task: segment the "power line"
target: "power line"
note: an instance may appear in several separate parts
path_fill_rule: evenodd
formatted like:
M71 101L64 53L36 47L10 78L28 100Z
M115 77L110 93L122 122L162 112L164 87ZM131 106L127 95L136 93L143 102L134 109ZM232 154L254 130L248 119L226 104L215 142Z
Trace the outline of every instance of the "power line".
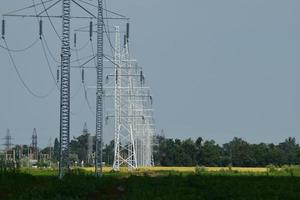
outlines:
M54 82L58 90L59 90L59 86L56 79L55 78L54 74L50 65L49 59L46 52L44 43L42 39L41 38L41 42L43 51L46 61L49 71Z
M40 0L45 10L45 12L49 21L51 25L59 40L61 40L60 36L57 31L49 15L44 3L43 0Z
M89 100L88 98L87 91L85 83L82 83L83 88L84 92L84 98L87 104L88 108L92 115L96 114L94 113ZM92 59L90 59L86 62L82 64L80 62L81 58L80 60L79 57L77 49L75 49L76 62L77 62L80 67L79 69L81 69L82 65L83 66L95 58L95 56L93 52ZM90 39L88 42L89 45L90 41Z
M12 52L24 52L30 49L36 45L38 43L39 39L38 37L37 39L27 46L23 48L19 49L8 49L7 47L0 45L0 49L1 48L5 50L8 50Z
M11 11L5 14L5 15L14 13L25 10L31 8L41 5L43 4L41 3L37 3L37 4L33 2L33 5L28 6L23 8ZM47 3L53 1L55 0L47 0L49 1L45 1L44 3Z
M16 72L19 79L24 87L27 91L29 93L33 96L37 98L44 99L42 98L46 98L51 95L52 91L53 92L55 88L55 85L47 94L43 95L40 95L34 92L33 91L26 83L22 77L22 76L14 60L12 53L9 49L9 48L5 39L4 38L4 42L7 49L8 54L10 58L10 59L15 71Z
M45 37L41 38L43 39L47 50L48 50L49 54L54 62L59 63L60 63L55 57L51 51L49 47L48 43Z

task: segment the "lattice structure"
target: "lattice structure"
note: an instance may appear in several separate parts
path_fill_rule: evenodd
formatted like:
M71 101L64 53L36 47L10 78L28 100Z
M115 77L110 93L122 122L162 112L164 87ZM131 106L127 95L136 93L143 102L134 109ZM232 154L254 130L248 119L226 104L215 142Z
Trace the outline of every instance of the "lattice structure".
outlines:
M152 105L152 98L150 94L150 88L144 86L144 77L142 68L138 66L136 61L130 59L128 38L129 34L128 27L127 25L127 34L125 37L124 46L121 47L120 27L116 27L114 63L115 67L114 72L107 75L107 79L113 76L114 87L106 87L105 93L107 97L114 97L114 112L110 114L106 118L114 118L115 127L114 128L114 135L115 145L113 170L120 170L120 167L126 166L130 169L135 169L139 167L152 165L152 149L154 130L154 125Z
M33 130L32 138L31 147L31 151L32 157L30 157L34 160L38 160L38 153L37 138L37 132L35 127Z
M61 81L60 94L61 92L60 101L60 154L59 171L59 175L61 179L64 174L69 168L69 152L70 130L70 58L71 54L70 47L70 26L71 0L62 0L63 11L62 22L62 35L61 40L62 44L61 51Z
M5 142L4 142L3 146L4 144L5 151L7 151L11 150L12 146L12 138L10 133L10 129L7 129L6 134L7 135L3 138Z
M95 172L97 176L102 175L102 163L103 157L102 153L103 139L103 30L104 26L103 15L103 0L98 0L97 31L97 65L96 69L97 73L97 81L96 102L96 143L95 164Z
M24 49L28 49L40 42L53 79L60 93L60 148L59 171L59 176L61 179L69 168L70 116L71 111L70 106L70 92L71 86L70 82L71 76L70 77L71 68L76 68L82 70L82 80L84 91L85 100L90 110L94 112L88 100L85 82L84 70L89 68L96 71L96 132L94 161L95 165L95 174L98 176L102 175L102 158L104 114L104 100L106 95L114 97L114 111L107 118L111 117L115 119L115 144L116 142L114 169L119 170L121 165L127 165L130 169L134 169L140 166L147 166L151 165L152 145L152 136L154 132L154 125L151 102L150 89L144 86L144 78L142 68L138 66L135 60L131 60L129 54L129 25L127 22L127 31L124 42L124 46L121 45L120 29L116 29L116 37L115 50L110 39L109 20L122 20L128 22L129 18L117 13L104 8L103 0L86 1L76 0L54 0L44 1L42 0L38 3L33 0L32 5L4 14L3 17L8 17L35 18L39 24L39 38L30 46ZM82 57L76 60L72 60L72 63L77 62L79 66L71 66L71 51L78 53L77 49L71 49L70 44L71 18L73 25L73 20L90 20L88 33L91 45L92 57ZM43 34L43 18L49 21L61 44L61 62L57 70L57 77L54 76L47 56L47 49L49 55L53 56ZM39 95L31 90L23 79L17 68L13 58L11 50L9 50L5 37L5 19L2 22L2 39L5 43L9 56L21 82L27 91L33 96L37 98L46 98L52 93L50 92L45 95ZM114 79L112 88L104 88L103 84L104 69L108 67L103 67L104 57L108 61L114 64L113 71L109 76ZM97 31L96 55L94 52L94 44L92 43L93 31L93 20L97 20ZM104 55L104 32L110 45L109 48L113 52L111 56ZM62 35L59 34L51 20L54 19L62 20ZM75 15L71 15L71 3L73 8L75 7L80 9L85 14ZM62 7L62 14L50 13L49 10L58 11L53 8L61 3ZM86 27L83 27L75 30L78 32L85 32ZM77 38L75 33L74 40L74 46L76 48ZM91 63L96 60L96 64L91 66L86 66ZM106 94L106 89L111 92ZM34 10L34 15L30 9ZM57 85L60 81L60 87ZM94 140L89 140L89 148L90 142Z

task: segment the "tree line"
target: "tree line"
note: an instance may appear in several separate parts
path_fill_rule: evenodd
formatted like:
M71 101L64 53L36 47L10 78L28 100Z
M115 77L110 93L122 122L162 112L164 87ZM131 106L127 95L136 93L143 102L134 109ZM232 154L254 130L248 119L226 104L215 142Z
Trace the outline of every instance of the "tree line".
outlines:
M295 138L289 137L283 142L276 145L272 143L268 144L263 143L257 144L251 144L240 138L236 137L231 141L222 145L217 144L214 140L204 140L200 137L195 140L189 139L184 140L174 139L169 139L162 137L157 137L157 146L154 147L154 160L156 165L167 166L193 166L197 165L202 166L226 166L249 167L264 167L270 164L279 166L286 165L300 165L300 148L298 143L297 145Z
M155 139L153 150L153 158L156 166L220 166L255 167L264 167L271 164L278 166L289 165L300 165L300 147L295 138L290 137L278 144L269 143L251 144L241 138L234 137L230 142L220 145L213 140L204 140L201 136L195 140L189 139L179 140L181 139L173 139L157 136ZM93 142L94 144L95 137L86 134L73 139L70 144L70 157L71 161L89 163L87 142L89 137L93 137ZM108 165L113 165L114 147L114 141L109 142L111 143L105 145L103 151L103 161ZM56 138L54 148L54 156L58 161L59 153L59 143Z

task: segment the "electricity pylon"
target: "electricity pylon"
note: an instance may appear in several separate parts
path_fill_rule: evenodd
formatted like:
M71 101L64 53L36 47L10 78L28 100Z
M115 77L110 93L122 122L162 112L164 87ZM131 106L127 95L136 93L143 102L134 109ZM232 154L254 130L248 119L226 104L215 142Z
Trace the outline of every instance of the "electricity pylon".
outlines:
M132 170L140 167L152 165L152 156L153 138L155 129L153 129L154 125L152 105L152 97L150 94L150 88L144 86L144 77L142 68L138 66L136 60L130 59L129 52L129 27L127 26L126 35L124 39L124 45L122 48L121 45L120 28L118 26L114 28L116 33L115 40L114 71L110 74L107 75L107 79L112 76L114 87L106 87L105 96L114 98L114 111L106 118L114 118L114 158L113 169L117 171L120 170L120 167L125 166Z
M32 152L32 159L34 160L38 160L38 153L37 138L37 133L36 128L33 129L32 138L31 146Z
M70 17L71 11L71 0L62 0L62 9L63 7L62 21L61 54L61 73L60 79L61 83L60 88L60 150L59 173L59 178L63 178L65 171L69 170L69 152L70 130L70 59L71 55L70 46L70 29L71 21Z
M12 138L10 133L10 129L7 129L6 134L7 135L3 138L5 142L4 142L3 146L4 144L5 150L5 151L9 151L12 147Z
M103 31L104 27L103 14L103 0L98 0L98 5L97 26L97 65L96 69L97 73L97 81L96 102L96 142L95 163L95 172L96 176L102 176L103 153L102 149L103 149L103 116Z
M130 78L128 75L130 66L130 62L121 62L129 58L128 54L122 54L121 49L121 42L119 30L119 27L116 27L115 50L115 71L114 75L115 81L115 106L114 110L115 126L115 144L114 157L113 170L120 170L120 166L125 165L130 169L136 169L137 167L136 152L134 140L133 126L132 115L130 104L130 97L131 91L128 84ZM125 44L124 52L125 50L127 53L127 44ZM125 91L123 87L127 87ZM127 37L125 42L127 43Z

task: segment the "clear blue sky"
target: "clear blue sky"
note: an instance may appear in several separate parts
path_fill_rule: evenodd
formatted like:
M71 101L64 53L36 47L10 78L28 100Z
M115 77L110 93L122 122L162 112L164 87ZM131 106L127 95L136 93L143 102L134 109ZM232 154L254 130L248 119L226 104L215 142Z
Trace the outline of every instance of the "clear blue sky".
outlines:
M289 136L300 138L300 21L300 0L189 0L185 1L171 0L108 0L108 8L126 15L131 18L131 51L144 68L147 82L152 88L155 102L155 114L158 130L164 128L167 137L194 138L201 136L206 139L213 139L220 143L227 142L235 136L241 137L250 142L279 142ZM4 137L6 128L10 128L16 143L29 143L33 127L37 128L41 145L47 144L49 138L58 137L58 118L59 99L56 91L46 100L35 99L24 90L13 69L6 51L0 49L1 70L0 77L0 136ZM45 93L54 86L39 44L24 54L13 54L24 78L30 87L38 93ZM7 40L11 48L21 48L37 38L38 31L34 20L18 19L7 19ZM81 93L73 99L74 114L80 110L80 114L72 116L72 135L78 136L86 120L90 129L94 130L94 118L89 111ZM0 14L30 4L31 0L9 0L1 2ZM47 22L47 38L56 56L59 56L59 44ZM73 94L80 86L80 74L73 71ZM106 131L106 140L112 137L112 132ZM89 92L89 98L94 99L93 91ZM60 29L59 20L55 25ZM94 83L92 78L90 84ZM56 8L60 12L60 7Z

